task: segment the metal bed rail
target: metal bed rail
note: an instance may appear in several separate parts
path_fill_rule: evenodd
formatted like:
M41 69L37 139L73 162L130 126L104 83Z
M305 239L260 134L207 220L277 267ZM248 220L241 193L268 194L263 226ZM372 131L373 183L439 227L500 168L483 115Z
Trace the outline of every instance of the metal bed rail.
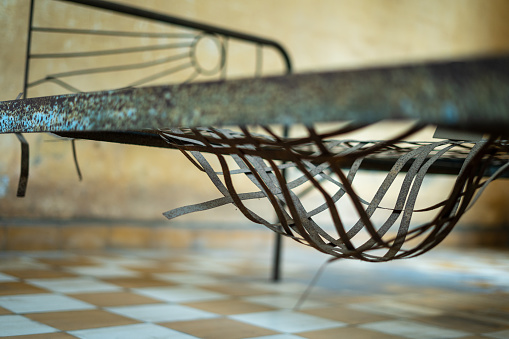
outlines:
M221 80L226 79L227 57L229 42L236 40L249 43L256 47L254 73L257 78L263 74L263 48L271 48L281 57L284 74L290 74L292 70L291 59L285 48L277 41L220 27L205 24L132 6L101 0L57 0L63 3L80 6L95 10L178 27L191 31L191 33L164 33L130 32L115 30L106 30L75 28L49 27L34 25L35 9L36 0L30 0L25 70L22 96L26 101L30 89L50 83L54 84L67 91L77 93L82 92L77 86L70 83L66 79L77 76L93 76L97 74L144 68L189 58L187 65L178 65L159 74L143 78L127 85L129 87L136 87L166 75L181 71L186 68L194 68L194 72L185 82L193 81L198 75L211 76L218 74ZM34 53L32 49L34 33L58 35L72 34L90 36L145 38L188 38L191 42L169 44L158 46L139 47L87 52L59 52ZM36 80L30 80L31 62L36 60L92 57L96 56L170 49L188 47L189 52L148 62L140 62L136 64L118 65L107 67L82 68L58 73L48 74L44 77ZM65 137L70 138L77 169L80 174L76 156L75 139L90 139L140 145L164 147L162 138L147 130L141 131L134 130L125 124L102 132L81 133L79 128L66 129ZM1 120L5 128L0 133L12 133L10 126L20 130L16 133L22 145L22 170L18 192L18 196L24 196L28 179L28 161L29 153L28 144L21 133L34 131L23 123L11 120L27 116L11 105L3 106ZM205 69L197 62L194 49L202 36L208 35L218 39L221 57L218 65L212 69ZM48 111L50 118L41 112L35 114L32 126L44 127L45 121L51 123L64 117L53 108ZM281 236L277 233L274 262L273 279L278 281L280 274L279 264L281 253L280 244ZM75 118L75 122L87 120L86 114L79 113ZM104 130L97 126L86 131ZM159 118L151 116L155 121ZM58 132L51 127L52 132ZM11 116L8 112L15 113Z

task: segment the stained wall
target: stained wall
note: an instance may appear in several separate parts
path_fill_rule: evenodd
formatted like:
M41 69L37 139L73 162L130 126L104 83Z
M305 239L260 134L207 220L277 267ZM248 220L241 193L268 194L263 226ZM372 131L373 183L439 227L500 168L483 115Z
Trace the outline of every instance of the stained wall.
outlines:
M504 53L509 49L509 4L506 0L423 1L413 0L345 1L331 0L309 1L302 0L258 1L185 1L149 0L143 1L125 0L117 2L138 6L189 19L272 38L281 42L290 52L296 72L352 68L415 61ZM179 153L165 150L83 141L77 141L78 158L85 179L79 183L74 167L70 143L45 134L26 135L31 147L31 170L27 197L20 199L15 197L20 161L19 144L14 135L0 135L0 213L4 230L4 239L18 231L22 225L33 228L19 236L29 245L37 225L41 223L55 228L55 244L65 238L62 229L54 226L56 221L73 221L76 225L110 223L132 228L132 222L170 226L180 224L245 225L244 219L234 207L224 207L215 211L191 215L176 222L166 222L160 213L172 208L219 197L213 185ZM25 61L29 0L5 0L0 3L0 19L4 31L0 38L0 100L12 100L22 90ZM470 230L478 228L500 243L500 230L507 227L509 216L506 207L509 193L506 182L497 182L461 221L469 236L460 241L475 243L477 238ZM55 27L77 20L64 4L45 0L36 0L40 24ZM232 52L236 60L230 71L232 76L249 75L252 70L253 56L249 48L241 46ZM41 36L34 43L35 48L50 48L67 50L108 47L108 42L90 40L83 46L55 42ZM83 10L77 15L93 23L94 28L108 29L117 24L104 15ZM32 64L32 76L65 70L73 65L64 62L42 67ZM422 200L432 201L437 189L451 184L449 178L431 180ZM134 27L140 30L157 30L159 26L144 23ZM32 89L31 95L46 95L57 87L48 89ZM269 61L269 72L277 72L281 64ZM85 89L95 87L95 80L82 80ZM107 234L110 238L112 233L98 227L96 232ZM127 28L130 24L119 19L121 28ZM159 238L149 231L151 239Z

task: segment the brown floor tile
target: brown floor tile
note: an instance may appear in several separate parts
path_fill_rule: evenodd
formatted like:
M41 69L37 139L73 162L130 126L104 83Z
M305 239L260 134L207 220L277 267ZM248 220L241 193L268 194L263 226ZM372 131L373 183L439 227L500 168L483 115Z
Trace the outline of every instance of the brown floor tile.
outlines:
M7 228L5 225L1 225L0 228L0 250L5 250L7 239Z
M269 269L265 265L264 267L256 268L248 267L240 268L236 268L235 275L236 273L236 277L250 278L254 279L258 279L262 276L266 275Z
M445 310L449 313L457 311L465 311L496 307L499 301L487 299L486 295L479 295L468 293L449 292L449 293L425 296L419 295L415 296L411 296L406 299L406 302L415 305Z
M484 294L480 297L484 297L485 300L489 303L491 307L496 308L500 308L509 311L509 293L495 293L493 294Z
M11 314L13 313L8 310L0 307L0 315L4 315Z
M189 272L189 271L181 269L177 269L165 267L166 268L152 267L142 268L134 267L136 268L130 267L129 266L129 270L137 272L140 277L143 277L157 280L156 274L180 273L185 273Z
M46 333L42 334L24 335L18 336L14 336L2 337L2 339L75 339L76 337L69 334L63 333Z
M213 319L177 322L157 324L204 339L238 339L277 334L277 332L259 327L224 318L222 319Z
M450 314L445 314L440 316L416 318L416 321L424 322L432 325L473 333L480 333L500 331L507 329L509 329L509 325L504 325L486 318L479 318L472 315Z
M305 313L316 316L333 320L343 322L350 324L359 324L380 321L389 320L393 318L384 316L360 311L348 308L344 306L337 306L333 307L329 307L309 309L304 309L299 312Z
M194 259L190 259L188 255L187 255L183 253L175 252L170 255L166 256L162 255L162 256L156 258L152 258L152 261L153 260L161 265L166 265L170 266L174 264L188 263L192 261Z
M436 309L440 309L449 312L460 309L455 303L450 301L446 298L442 298L443 294L438 294L434 296L418 295L411 295L403 297L397 298L398 302L407 303L416 306L431 307Z
M261 312L274 310L275 308L270 307L239 300L221 300L217 301L212 301L200 302L186 303L185 305L206 311L224 315L228 315L248 313Z
M404 337L385 334L380 332L371 331L369 330L352 327L345 327L343 328L336 328L324 330L312 331L308 332L296 333L296 335L306 338L311 339L336 339L340 338L357 339L400 339Z
M269 294L270 292L252 287L242 284L232 283L230 284L214 285L210 285L202 286L202 288L216 292L229 295L236 297L243 297Z
M1 272L18 278L25 279L53 278L76 277L77 275L72 273L53 270L45 270L27 269L22 270L5 270Z
M385 291L391 294L401 295L406 294L411 294L415 293L416 289L415 286L411 286L395 284L391 284L389 285L385 285L383 289Z
M480 319L501 324L505 326L509 326L509 310L497 309L483 309L473 310L467 313L470 317L470 315L478 319Z
M138 321L122 316L114 314L101 310L86 310L84 311L71 311L61 312L39 313L29 314L24 316L33 320L50 326L65 331L70 331L74 330L125 325L139 323Z
M0 295L7 295L26 294L49 293L49 291L21 282L4 282L0 284Z
M509 300L497 294L492 295L482 293L484 294L473 294L463 295L459 298L463 299L456 302L461 305L464 309L479 309L483 308L487 309L496 308L507 306Z
M332 295L327 298L328 302L336 304L348 304L357 303L370 302L380 300L380 296L378 295L340 295L338 296Z
M103 281L117 285L126 288L132 288L151 287L174 286L175 284L171 282L167 282L151 278L126 277L128 278L112 278L102 279Z
M161 303L161 301L140 295L132 293L126 292L111 292L106 293L92 293L74 294L70 294L69 296L86 302L100 307L109 307L120 306L133 305L148 304Z

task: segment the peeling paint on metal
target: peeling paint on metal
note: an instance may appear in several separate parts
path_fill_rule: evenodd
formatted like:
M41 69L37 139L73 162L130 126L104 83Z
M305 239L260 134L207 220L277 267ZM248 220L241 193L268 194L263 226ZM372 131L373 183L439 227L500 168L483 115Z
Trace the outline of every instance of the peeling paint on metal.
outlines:
M226 125L314 123L332 121L356 121L360 123L371 123L385 119L419 119L423 122L461 129L488 132L507 131L509 123L509 57L494 57L490 58L343 71L291 75L263 78L138 88L26 99L0 102L0 132L117 131L179 127Z

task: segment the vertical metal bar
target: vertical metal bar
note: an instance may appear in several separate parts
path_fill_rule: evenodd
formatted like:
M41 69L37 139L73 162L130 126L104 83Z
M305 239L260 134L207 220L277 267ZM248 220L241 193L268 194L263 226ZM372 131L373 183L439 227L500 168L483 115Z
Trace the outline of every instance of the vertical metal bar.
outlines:
M281 279L281 270L282 248L282 235L279 233L275 233L275 240L273 256L273 260L272 281L275 282L279 282ZM292 74L292 65L291 60L289 56L283 48L278 48L282 55L285 63L286 69L286 74ZM289 134L289 125L283 125L283 136L286 138ZM286 169L283 169L282 172L283 177L286 179Z
M229 49L229 37L223 37L223 47L224 59L223 63L224 63L221 70L221 80L225 80L227 76L228 55Z
M273 258L272 277L271 277L273 282L279 282L281 279L281 265L282 239L282 235L279 233L275 233L274 246Z
M275 233L275 239L273 256L273 260L272 281L277 282L281 280L281 270L282 248L282 235L279 233ZM289 134L289 126L284 124L283 129L283 138L287 138ZM286 169L283 169L282 172L283 177L286 179L287 174Z
M78 175L79 181L82 181L83 179L79 164L77 155L76 146L76 139L72 139L71 141L73 157L76 170Z
M18 184L17 197L24 197L26 193L28 181L29 171L29 147L28 143L24 137L21 133L16 133L16 135L21 144L21 163L19 183ZM34 0L31 0L30 3L28 28L27 37L26 57L25 62L25 70L22 97L24 100L27 96L27 92L29 72L31 45L32 32L33 24Z
M25 70L23 88L23 98L25 99L27 96L27 92L29 73L30 62L31 46L32 34L33 24L34 2L36 0L30 0L30 5L29 20L27 36L26 58L25 61Z
M24 197L26 193L28 181L29 171L29 145L27 141L21 133L16 133L16 135L19 140L21 144L21 157L20 176L19 180L17 193L17 197Z

